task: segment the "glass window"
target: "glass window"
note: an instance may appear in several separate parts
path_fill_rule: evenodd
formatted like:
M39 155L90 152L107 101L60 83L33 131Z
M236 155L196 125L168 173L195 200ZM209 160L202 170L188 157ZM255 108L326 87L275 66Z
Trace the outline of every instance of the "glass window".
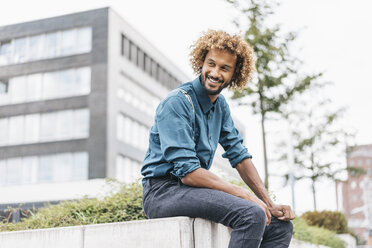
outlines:
M137 64L137 46L133 43L131 43L130 46L130 60L135 64Z
M127 58L129 59L130 57L130 43L129 39L127 39L123 34L122 36L122 55L123 55Z
M27 77L27 90L26 97L27 101L35 101L40 100L41 96L42 77L42 74L32 74Z
M7 160L7 184L10 185L20 184L21 183L22 175L22 158L12 158Z
M39 158L35 156L30 156L32 157L24 157L23 160L23 178L22 182L26 184L33 183L37 183L38 179L38 172Z
M24 142L27 143L34 143L39 141L40 133L39 134L40 128L40 115L38 114L32 114L30 115L26 115L25 118L25 125Z
M366 160L365 164L368 165L372 164L371 163L371 159L366 159Z
M48 156L44 156L40 157L39 161L40 161L38 169L38 182L44 183L53 181L53 177L54 171L53 173L54 161L54 155L50 155Z
M21 38L19 39L15 39L14 42L14 53L13 57L14 63L22 63L27 61L27 38Z
M145 54L145 72L147 72L150 76L151 74L152 67L151 62L151 58Z
M79 110L75 110L74 113L74 132L73 137L76 138L85 138L89 136L89 111L86 109L83 109Z
M23 139L24 133L23 135L24 129L24 116L15 116L9 118L9 124L8 128L9 132L8 141L9 144L19 144L23 143Z
M145 59L144 55L144 52L138 48L137 59L137 65L143 70L145 70L145 66L144 57Z
M7 145L8 141L8 131L9 133L8 126L8 118L1 118L0 121L0 146L5 145Z
M75 90L77 94L88 94L90 93L91 77L91 71L90 67L83 67L85 68L80 68L76 70L76 85L74 90Z
M58 88L58 93L56 94L60 97L62 97L74 95L75 92L78 91L75 84L75 70L71 69L69 70L65 70L60 72L59 75L58 80L56 80L58 86L55 87Z
M28 55L29 59L27 60L37 60L43 58L43 54L44 48L43 50L44 44L43 45L44 37L43 35L36 35L38 36L33 36L29 38L29 50Z
M61 32L61 55L70 55L74 53L76 51L74 51L76 44L76 30L74 29L70 30L66 30Z
M57 112L57 123L56 137L54 138L59 139L69 139L73 137L74 127L73 128L74 120L74 115L72 110L66 110L68 111L63 111Z
M7 93L8 91L8 81L6 80L0 80L0 95L2 98L2 95Z
M11 103L16 103L25 102L26 98L26 77L24 76L20 76L22 77L17 77L10 79L9 86L10 95L10 99Z
M58 96L59 88L58 90L59 83L59 79L60 73L58 72L48 72L50 73L45 73L43 78L42 85L42 98L45 99L56 98L54 97Z
M57 54L58 48L58 33L54 32L53 33L49 33L45 35L45 44L43 49L44 51L44 55L46 58L50 58L55 57L59 54Z
M77 31L77 43L76 52L79 53L89 52L91 51L92 41L92 31L91 27L85 27L83 28L79 28Z
M124 142L129 143L127 144L131 144L132 140L132 136L133 132L132 131L133 126L132 122L133 123L131 119L125 116L124 117Z
M158 74L157 69L158 71L158 66L156 62L153 60L151 60L151 74L153 78L158 79Z
M57 130L57 124L56 126L57 120L57 113L55 112L53 113L46 113L41 115L40 137L40 140L43 141L47 141L54 140L56 136Z
M72 178L74 180L87 180L88 178L88 162L89 164L88 157L88 153L84 152L79 152L81 153L74 153L74 158L73 156L74 163L73 161Z
M5 185L6 185L7 181L7 175L6 164L7 160L0 160L0 186Z
M11 41L2 41L4 42L0 42L0 66L10 64L11 62L11 50L12 46L11 45Z
M54 167L53 174L54 174L53 178L55 182L70 181L72 177L72 154L70 153L65 153L61 154L55 155L54 162Z

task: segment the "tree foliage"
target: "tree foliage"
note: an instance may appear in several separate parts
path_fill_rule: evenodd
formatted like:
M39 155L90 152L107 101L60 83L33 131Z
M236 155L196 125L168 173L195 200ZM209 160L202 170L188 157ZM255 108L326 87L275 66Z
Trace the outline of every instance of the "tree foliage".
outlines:
M235 92L232 99L240 99L240 104L245 104L250 105L253 113L260 115L262 132L264 156L265 176L265 185L268 189L268 166L265 123L269 113L280 113L283 106L287 104L297 93L301 93L310 87L313 79L319 75L303 75L301 78L298 73L301 61L292 55L290 49L291 44L295 41L297 34L293 32L282 34L280 24L272 25L268 25L267 21L273 14L276 6L275 2L267 0L251 0L247 1L233 0L226 0L235 6L241 13L240 19L235 20L235 24L241 29L245 29L244 36L246 40L253 48L256 55L256 74L253 80L247 86L244 90ZM247 26L243 26L241 22L247 22Z

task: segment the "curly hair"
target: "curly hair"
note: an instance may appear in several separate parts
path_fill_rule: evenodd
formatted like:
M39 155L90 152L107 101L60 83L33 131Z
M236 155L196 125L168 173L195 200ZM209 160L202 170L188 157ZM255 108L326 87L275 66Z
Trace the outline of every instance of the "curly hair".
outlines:
M237 56L236 65L234 73L230 84L228 87L231 89L243 89L249 80L250 80L255 69L254 66L254 61L253 50L251 46L243 39L238 35L230 35L224 31L218 30L208 30L191 46L192 50L190 54L190 60L192 68L196 74L200 74L202 72L202 68L205 58L207 54L210 50L215 48L228 51Z

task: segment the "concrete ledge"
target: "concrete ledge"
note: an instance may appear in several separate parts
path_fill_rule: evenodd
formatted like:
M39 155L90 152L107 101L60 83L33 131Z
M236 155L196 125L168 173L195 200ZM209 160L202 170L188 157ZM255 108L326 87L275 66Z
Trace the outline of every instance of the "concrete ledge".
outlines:
M100 248L104 247L117 248L149 248L153 247L170 248L227 248L230 239L231 229L219 224L202 219L185 217L176 217L172 218L167 218L114 223L80 226L44 229L10 232L0 232L0 248L18 248L22 247L35 248ZM292 248L325 248L325 246L318 246L309 244L301 241L293 240L290 246Z

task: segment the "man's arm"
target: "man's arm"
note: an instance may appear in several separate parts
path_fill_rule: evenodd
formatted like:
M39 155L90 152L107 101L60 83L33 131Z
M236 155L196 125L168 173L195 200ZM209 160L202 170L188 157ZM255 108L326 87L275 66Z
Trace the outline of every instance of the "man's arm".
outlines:
M295 218L295 216L290 206L286 205L278 205L274 203L270 198L264 185L260 177L259 176L257 171L251 159L243 159L236 167L241 177L244 181L253 191L268 207L272 215L276 216L279 219L285 221L291 220Z
M266 215L266 222L269 226L271 219L271 215L267 206L264 202L259 199L247 189L243 188L225 181L220 178L213 173L203 168L199 168L188 174L181 179L182 183L190 186L203 188L207 188L219 190L227 193L247 200L257 204L265 211Z

